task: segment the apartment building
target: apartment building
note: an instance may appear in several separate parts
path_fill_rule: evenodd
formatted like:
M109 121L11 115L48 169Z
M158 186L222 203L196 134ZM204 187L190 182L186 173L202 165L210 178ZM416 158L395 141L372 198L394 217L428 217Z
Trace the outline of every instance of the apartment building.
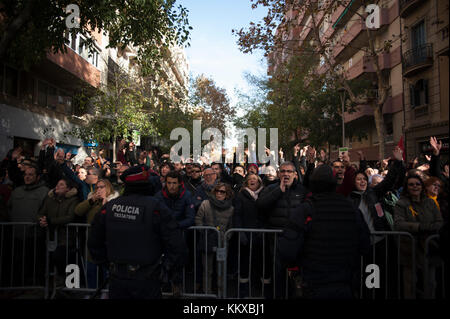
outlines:
M448 136L443 133L448 130L448 90L443 90L448 84L448 1L425 1L383 0L377 2L380 9L380 27L369 32L374 36L376 48L381 48L387 41L391 41L390 50L378 53L378 60L384 80L390 85L389 94L383 108L383 114L385 125L385 157L389 156L403 135L407 146L406 150L408 159L423 155L431 149L426 142L430 135L435 135L444 140L444 152L448 152ZM368 40L365 9L370 2L353 0L331 10L331 1L309 1L317 4L316 26L322 42L329 45L328 57L336 65L341 65L347 79L375 81L375 70L371 57L361 48L368 47ZM350 147L350 156L357 159L356 152L362 149L368 160L378 161L379 143L372 108L368 105L358 105L355 112L344 114L345 127L354 129L364 133L366 138L346 137L345 146ZM286 21L297 20L298 26L290 29L289 33L280 35L288 40L297 40L299 47L313 39L311 16L306 16L301 10L297 11L289 10L286 14ZM292 50L283 49L269 56L269 73L274 72L276 65L287 58ZM412 31L412 27L424 20L430 26L422 30ZM317 71L324 73L327 67L322 58ZM432 46L433 59L421 58ZM425 85L433 90L432 95L419 90ZM411 106L410 99L412 84L416 90L412 96L416 98ZM333 145L331 157L337 157L337 146ZM428 48L426 43L432 43Z
M402 32L406 38L402 47L403 67L403 82L405 97L405 129L407 153L409 158L421 157L432 152L429 142L429 136L435 136L444 143L441 152L444 160L448 160L449 144L449 0L400 0L400 14L402 22Z
M48 53L45 60L34 66L29 71L25 71L19 66L14 66L0 61L0 157L4 157L12 147L22 146L30 156L37 155L39 151L39 142L47 137L55 137L58 146L80 156L76 158L83 159L97 143L90 141L83 141L65 133L78 126L82 126L86 120L85 112L80 109L75 98L76 94L82 89L99 90L108 80L108 71L119 66L131 73L135 72L137 49L129 46L122 50L117 48L107 48L108 42L108 36L96 30L93 34L95 45L90 52L84 44L85 39L79 34L72 36L67 35L69 42L67 46L67 52L58 54ZM181 49L169 49L165 63L164 75L169 79L168 91L176 85L177 91L187 95L188 73L186 59L182 59L183 53ZM108 148L112 145L101 145Z
M101 32L94 32L95 46L90 56L81 36L70 37L66 54L56 54L49 52L44 60L27 71L20 66L14 66L0 60L0 157L4 157L11 148L21 146L30 156L38 154L39 148L38 143L46 137L55 137L58 146L66 150L84 157L88 151L89 143L71 136L65 136L65 132L71 131L75 127L83 123L77 116L82 115L76 105L74 97L77 91L84 87L98 89L101 84L104 66L101 58L106 42Z

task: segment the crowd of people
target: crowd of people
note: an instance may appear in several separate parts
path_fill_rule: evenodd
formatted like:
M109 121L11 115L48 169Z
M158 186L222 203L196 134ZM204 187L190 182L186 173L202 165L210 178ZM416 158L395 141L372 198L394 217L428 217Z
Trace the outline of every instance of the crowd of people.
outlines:
M303 279L304 296L352 296L356 289L354 279L360 255L371 258L371 248L377 252L377 264L383 265L395 260L393 242L389 243L383 235L369 236L370 232L402 231L409 232L416 240L416 271L421 274L425 264L424 243L428 236L440 233L441 238L448 238L448 197L449 163L441 163L440 151L443 145L431 136L430 141L433 151L426 163L413 162L405 163L401 149L397 147L391 157L374 167L367 165L363 152L359 152L357 162L346 154L332 161L325 150L316 151L314 147L295 145L291 162L282 158L279 167L267 167L259 163L196 163L191 159L181 163L172 163L167 154L161 154L157 149L150 151L138 150L134 143L121 140L115 163L109 158L106 150L93 151L79 164L73 163L73 155L57 147L53 138L42 141L38 158L27 156L20 147L11 150L1 164L0 185L0 222L35 222L43 229L55 229L57 237L52 259L59 274L64 274L67 240L73 240L62 226L71 223L90 223L107 202L122 195L125 187L120 177L130 167L142 165L148 172L153 191L149 196L155 196L169 208L181 228L185 230L192 226L213 226L223 234L231 228L262 229L279 229L301 235L295 247L301 247L291 260L283 259L282 246L273 270L272 262L277 242L269 237L267 244L263 243L262 234L243 233L232 239L240 249L240 264L231 263L229 273L239 273L239 297L247 297L257 283L265 286L265 290L280 298L285 292L285 269L297 265ZM201 253L197 263L198 288L207 293L218 287L214 287L214 268L217 237L186 237L191 256L195 245ZM411 244L406 242L402 247L400 262L402 268L404 297L412 297L413 286L423 290L429 286L420 275L415 283L412 278ZM87 256L88 287L96 287L97 273L96 264ZM181 278L179 273L171 282L175 293L180 292ZM278 245L290 245L290 238L281 235ZM448 263L448 247L441 247L441 257ZM15 234L18 239L25 238L27 246L30 234L23 236ZM351 286L332 286L341 282L351 282ZM237 250L230 247L229 254L237 255ZM250 258L254 267L249 271L248 263Z

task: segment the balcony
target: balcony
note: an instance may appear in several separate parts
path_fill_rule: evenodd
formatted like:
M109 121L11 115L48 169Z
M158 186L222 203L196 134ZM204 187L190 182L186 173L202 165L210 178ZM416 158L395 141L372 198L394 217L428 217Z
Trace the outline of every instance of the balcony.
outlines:
M433 49L432 44L424 44L408 51L403 55L403 76L408 77L413 75L433 65Z
M354 112L350 113L345 111L344 118L345 123L347 123L367 117L373 117L373 110L370 105L359 105ZM383 109L383 114L393 114L401 111L403 103L403 94L401 93L394 96L389 96L384 104ZM376 97L376 90L373 90L373 96Z
M425 1L421 0L400 0L400 16L403 18L407 17L410 14L421 4Z

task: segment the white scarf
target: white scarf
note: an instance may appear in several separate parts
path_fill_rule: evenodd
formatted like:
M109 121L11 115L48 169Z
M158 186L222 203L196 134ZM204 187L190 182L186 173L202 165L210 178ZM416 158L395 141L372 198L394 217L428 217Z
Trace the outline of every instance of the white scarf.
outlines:
M258 196L261 191L262 191L263 187L262 185L258 190L254 191L253 191L249 188L248 187L244 187L244 188L252 197L255 201L258 199Z

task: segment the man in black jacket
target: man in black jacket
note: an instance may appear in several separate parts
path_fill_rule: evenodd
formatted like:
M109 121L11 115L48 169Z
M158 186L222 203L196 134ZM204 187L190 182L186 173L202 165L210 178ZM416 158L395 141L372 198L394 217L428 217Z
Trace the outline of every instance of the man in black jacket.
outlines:
M286 227L289 221L291 215L302 214L300 207L306 195L306 189L298 180L295 167L292 162L285 162L280 165L279 172L279 182L274 184L270 185L262 191L256 203L266 222L266 227L273 229L282 229ZM285 289L286 271L287 265L278 258L275 259L275 280L271 283L275 285L275 298L281 298L285 297ZM270 241L270 250L273 255L274 249L274 241Z
M312 205L309 214L312 218L306 226L305 239L301 255L301 267L304 285L303 290L305 297L315 299L342 298L352 298L352 279L359 265L360 256L368 253L370 245L370 237L369 230L360 212L356 209L351 201L335 191L337 183L331 167L327 165L322 165L314 170L310 180L310 187L313 194L311 200Z
M268 186L261 193L257 201L257 206L264 211L266 222L266 227L274 229L281 229L285 227L291 214L297 213L299 207L305 198L307 191L305 187L300 183L296 177L294 164L290 162L285 162L281 164L279 171L279 182Z

